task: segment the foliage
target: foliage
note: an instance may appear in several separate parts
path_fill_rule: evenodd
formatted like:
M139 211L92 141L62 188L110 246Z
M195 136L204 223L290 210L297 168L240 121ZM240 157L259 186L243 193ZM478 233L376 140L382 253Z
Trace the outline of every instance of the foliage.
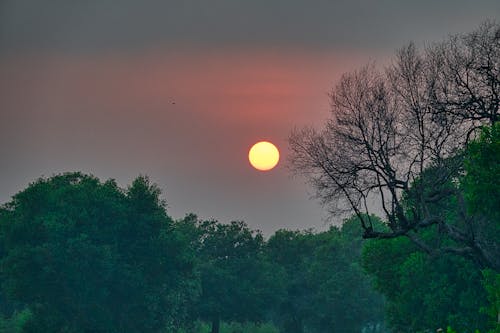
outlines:
M481 270L482 264L467 259L474 256L470 254L463 256L456 256L446 253L427 255L413 242L405 237L366 243L363 255L363 265L368 272L375 277L375 287L387 297L386 313L389 324L397 330L408 329L418 331L451 325L461 332L474 327L484 331L498 327L498 273L493 270ZM499 176L498 162L500 155L498 135L498 124L491 127L484 127L478 140L471 141L460 158L464 163L463 172L455 174L446 182L439 184L443 188L457 187L463 195L464 204L459 203L456 198L444 197L427 206L432 214L440 214L450 228L472 228L472 234L479 240L478 244L487 249L486 253L498 254L499 224L498 206ZM438 244L437 247L457 246L453 239L447 238L440 225L413 231L419 233L419 238L429 244ZM407 209L411 209L413 200L415 200L413 188L423 186L425 191L432 187L419 179L412 184L405 198ZM473 214L477 222L472 225L463 225L459 214L465 214L463 208L467 209L469 214ZM431 179L439 169L429 168L424 171L425 179ZM490 263L499 258L489 258Z
M221 333L278 333L277 328L273 325L269 323L265 324L243 323L245 324L237 323L222 323L221 328Z
M449 255L431 257L424 254L408 240L403 238L398 238L389 240L371 241L365 245L363 252L363 266L375 279L375 287L384 294L387 300L386 311L386 318L391 327L397 331L419 331L432 330L452 324L461 331L474 327L486 329L488 325L486 316L478 310L488 304L487 295L479 282L483 276L472 263L460 257Z
M68 173L45 179L40 179L18 194L0 210L0 234L2 239L0 269L3 290L9 298L26 305L33 315L25 331L55 331L78 332L98 331L115 332L132 332L153 331L182 319L182 298L190 298L193 291L187 288L184 281L191 278L193 268L185 247L171 227L172 222L165 212L164 205L159 198L159 190L144 177L137 178L127 190L119 189L113 180L102 183L96 178L78 173Z
M329 231L315 234L311 232L296 232L284 230L278 231L269 239L268 246L269 254L284 271L284 279L283 283L286 288L286 294L276 312L276 320L282 328L282 332L323 332L328 331L359 332L362 328L381 321L382 298L372 290L370 279L365 275L360 266L361 238L359 232L359 222L355 219L350 219L344 223L341 229L332 227Z
M487 295L488 304L484 306L480 309L482 313L485 313L490 318L491 326L496 328L495 333L500 332L500 274L495 272L491 270L483 270L483 278L482 282Z
M145 177L139 177L126 189L119 188L113 180L101 182L95 177L78 173L71 173L38 180L16 195L0 209L0 332L96 332L208 332L276 332L299 333L380 331L384 298L372 289L372 285L385 296L385 315L392 329L416 332L450 325L460 331L475 327L484 332L495 328L498 311L498 273L493 270L480 271L472 262L449 254L427 256L411 239L398 237L380 241L364 241L358 215L345 220L341 227L333 227L324 232L279 230L266 241L259 232L252 231L244 222L223 223L200 220L193 214L174 222L167 214L158 189ZM492 132L487 130L481 139L472 142L464 154L467 165L464 173L456 176L458 187L464 193L470 214L482 215L487 226L497 227L496 211L486 205L496 205L480 187L484 177L495 183L495 166L485 156L494 156ZM449 225L455 225L457 201L443 200L429 209L441 209ZM418 231L421 239L428 243L450 242L440 236L439 224ZM360 216L381 233L390 228L375 216ZM477 208L482 201L486 207ZM411 202L412 196L403 199Z
M258 324L250 322L242 323L230 323L222 322L220 326L220 333L279 333L278 329L271 323L262 323ZM210 332L210 325L202 322L196 322L191 330L180 329L174 333L206 333Z
M244 322L248 321L259 322L264 319L277 293L275 281L271 273L271 264L265 260L263 252L264 241L262 235L249 229L245 223L235 221L228 224L222 224L215 221L200 221L194 215L190 215L178 225L192 237L191 242L195 244L198 261L197 269L199 273L201 284L201 293L193 306L195 318L205 320L212 323L212 332L218 332L222 320L229 322Z
M0 332L9 333L20 333L25 331L28 325L27 325L32 319L33 314L29 309L25 309L20 311L15 311L10 318L2 318L0 315Z
M490 217L497 220L500 219L500 213L498 210L498 199L500 196L500 188L498 185L498 179L500 175L500 122L490 127L486 126L482 128L479 139L471 142L467 147L467 153L465 161L466 174L462 181L462 185L465 191L469 209L474 213L481 213L487 215L496 214Z
M269 258L274 261L276 276L283 288L283 292L274 311L273 315L274 319L281 328L283 332L298 333L303 332L306 319L311 315L313 311L310 300L312 289L307 277L307 273L314 247L313 240L314 236L310 231L298 232L300 231L278 230L275 234L271 236L267 243L266 251Z
M67 173L37 180L15 196L0 209L0 308L2 331L11 332L146 332L207 331L207 322L212 332L277 332L277 327L268 323L273 322L284 332L320 332L331 330L357 332L364 326L380 321L381 297L370 288L370 281L360 268L361 237L355 220L348 221L341 227L320 233L279 230L266 242L260 232L253 231L243 222L222 223L200 220L193 214L174 222L167 214L158 188L145 177L139 177L126 189L120 189L113 180L102 182L92 176L79 173Z
M471 142L467 147L465 157L465 174L462 178L460 187L464 194L465 201L469 212L478 220L478 226L474 231L477 238L483 240L481 244L486 250L485 253L491 254L490 262L500 262L500 244L498 241L500 238L500 206L500 122L492 126L486 126L482 128L479 138Z

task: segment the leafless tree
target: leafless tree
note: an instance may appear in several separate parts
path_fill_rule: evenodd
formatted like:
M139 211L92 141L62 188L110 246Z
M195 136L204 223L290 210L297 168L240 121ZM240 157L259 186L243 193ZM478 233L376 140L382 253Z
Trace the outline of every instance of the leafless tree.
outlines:
M357 71L343 75L331 94L331 115L322 131L309 128L295 130L288 141L292 150L291 165L293 172L305 175L316 191L317 197L335 214L353 210L361 222L365 238L392 238L405 235L424 251L433 255L442 251L454 253L471 258L481 267L488 267L500 270L500 254L484 246L484 240L478 237L479 218L468 214L464 200L456 182L462 170L462 150L473 130L483 123L497 121L499 112L500 28L499 24L487 23L469 35L455 36L420 53L412 43L398 52L392 65L380 72L374 65L368 65ZM453 241L445 246L424 241L420 231L431 226ZM435 209L453 196L458 203L456 215L460 221L456 223L447 223L444 210ZM388 228L378 229L369 216L374 211L383 211Z
M429 58L432 62L431 71L434 105L437 111L454 114L467 121L476 120L487 120L491 123L495 123L499 118L500 90L500 24L486 21L478 30L466 35L453 36L446 41L429 49Z

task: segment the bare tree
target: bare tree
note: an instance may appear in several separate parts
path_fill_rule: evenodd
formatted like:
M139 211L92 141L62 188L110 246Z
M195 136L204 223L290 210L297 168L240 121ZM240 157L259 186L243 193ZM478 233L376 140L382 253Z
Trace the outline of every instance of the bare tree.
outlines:
M428 57L432 63L430 77L432 81L432 88L434 103L436 111L454 114L467 121L476 120L487 120L491 123L495 123L499 118L500 92L500 23L486 22L478 30L466 35L453 36L446 41L429 49Z
M371 65L343 76L331 94L331 115L322 131L309 128L294 131L288 140L292 151L291 163L293 171L305 175L316 191L317 197L335 214L353 210L361 222L365 238L388 238L406 236L424 251L433 255L442 251L454 253L471 258L481 267L490 267L500 271L499 254L486 250L483 241L478 235L479 219L468 214L464 200L455 182L462 171L462 154L463 148L474 128L485 122L494 123L498 118L500 27L488 22L477 31L467 35L451 37L448 41L428 48L425 52L419 52L412 43L398 52L393 64L381 72ZM430 244L421 237L420 230L434 225L438 226L437 230L452 240L451 245ZM435 209L451 197L457 201L458 223L448 223L443 210ZM384 212L388 228L378 230L369 217L373 210Z

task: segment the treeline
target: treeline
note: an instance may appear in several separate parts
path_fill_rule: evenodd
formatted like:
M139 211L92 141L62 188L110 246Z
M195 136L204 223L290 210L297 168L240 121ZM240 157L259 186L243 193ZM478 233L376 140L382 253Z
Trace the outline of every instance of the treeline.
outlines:
M279 230L267 239L241 222L222 223L202 220L193 214L177 221L169 217L159 189L145 177L137 177L127 189L120 188L113 179L103 182L93 176L76 172L36 180L0 208L0 332L218 332L225 328L227 332L255 332L263 322L261 333L380 332L430 332L451 327L459 332L499 332L498 317L500 305L500 273L482 266L473 257L446 252L426 253L408 237L362 240L363 229L357 216L345 220L341 227L333 227L324 232ZM489 236L491 248L498 246L499 217L500 125L483 128L480 138L470 142L462 155L463 170L443 186L453 186L462 193L469 212L481 216L483 223L473 232ZM427 207L441 214L449 225L460 223L456 208L459 203L451 197ZM426 242L442 246L453 244L436 225L418 231ZM387 223L371 215L375 229L383 231L388 228ZM405 205L411 207L412 195L410 190L405 197ZM436 172L430 167L426 172Z
M372 290L370 281L361 268L361 240L359 228L355 220L346 221L342 228L333 227L325 232L279 230L266 241L259 232L251 230L242 222L221 223L201 220L194 215L175 221L168 216L158 188L145 177L139 177L126 189L120 189L113 180L102 182L90 175L68 173L45 179L39 179L17 194L0 209L0 260L2 332L156 332L195 331L197 322L209 323L212 332L218 332L221 322L271 322L282 332L321 332L330 331L353 332L379 326L383 320L381 295Z
M363 240L358 216L345 220L341 227L333 227L324 232L279 230L266 240L260 232L252 230L243 222L222 223L202 220L193 214L177 221L168 216L165 203L160 199L160 190L145 177L138 177L127 189L122 189L112 180L102 182L94 176L77 173L68 173L36 180L0 208L0 332L209 332L218 332L227 323L246 323L255 333L259 324L266 323L265 333L362 332L430 332L451 326L460 332L498 330L498 319L500 280L498 272L480 267L473 260L453 254L428 255L406 237L382 240ZM498 163L500 152L500 129L496 126L483 131L481 138L469 145L465 160L466 171L459 180L471 210L480 210L491 222L483 231L498 233L498 197L492 199L491 194L498 193ZM447 242L435 230L426 229L421 236L430 242ZM452 212L455 201L433 207L444 212ZM388 228L384 222L372 215L378 229ZM229 332L243 332L244 326L234 324ZM452 225L454 215L446 216Z

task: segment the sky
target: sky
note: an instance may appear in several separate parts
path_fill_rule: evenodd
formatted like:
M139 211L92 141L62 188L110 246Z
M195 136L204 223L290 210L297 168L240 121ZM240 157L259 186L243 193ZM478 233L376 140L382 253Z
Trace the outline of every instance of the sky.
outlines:
M39 177L70 171L90 173L103 180L114 178L124 188L138 175L146 175L162 189L169 215L177 219L192 212L204 219L216 219L224 223L239 219L268 235L281 228L322 230L337 220L328 220L326 211L312 198L313 190L289 172L287 139L294 127L321 126L329 114L328 94L342 74L371 62L387 64L397 49L412 41L421 46L444 39L450 34L471 32L485 20L500 18L500 2L496 0L427 0L413 1L393 0L315 1L281 0L140 1L124 0L50 1L0 0L0 203L4 203ZM247 161L248 149L259 140L271 141L280 149L281 157L278 166L267 173L253 169Z

